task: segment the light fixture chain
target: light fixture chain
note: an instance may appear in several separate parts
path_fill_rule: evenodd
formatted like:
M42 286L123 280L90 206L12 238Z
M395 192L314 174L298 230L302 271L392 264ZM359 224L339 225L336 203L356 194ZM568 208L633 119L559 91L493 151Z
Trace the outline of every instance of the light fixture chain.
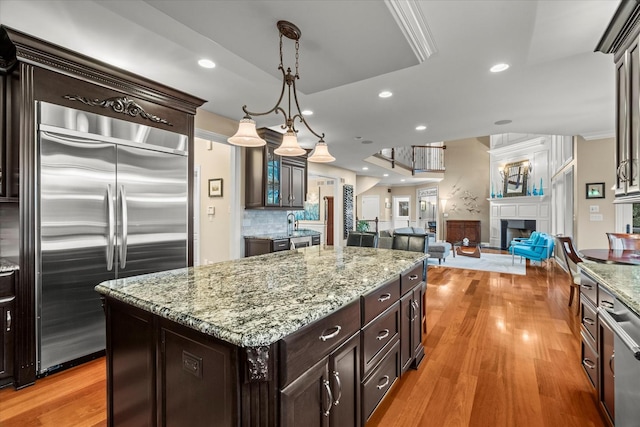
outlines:
M283 36L281 32L280 35L279 49L280 55L280 67L283 68L283 43L282 38Z
M298 80L299 76L298 72L299 64L299 40L296 40L295 45L295 69L296 71L295 76Z

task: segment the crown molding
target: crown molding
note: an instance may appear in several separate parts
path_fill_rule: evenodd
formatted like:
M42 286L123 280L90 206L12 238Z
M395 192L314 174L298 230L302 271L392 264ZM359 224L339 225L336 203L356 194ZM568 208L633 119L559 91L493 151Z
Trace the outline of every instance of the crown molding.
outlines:
M419 62L422 63L432 55L437 52L437 48L429 27L424 16L420 4L415 0L384 0L387 6L411 47Z
M605 131L607 132L601 131L603 132L595 132L587 134L581 134L582 138L588 141L594 140L611 138L615 138L615 132L613 131Z

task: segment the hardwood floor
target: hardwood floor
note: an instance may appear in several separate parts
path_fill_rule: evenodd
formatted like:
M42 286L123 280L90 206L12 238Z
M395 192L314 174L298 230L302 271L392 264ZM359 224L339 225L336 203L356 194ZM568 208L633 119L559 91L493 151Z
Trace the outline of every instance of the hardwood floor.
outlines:
M565 426L596 427L605 426L588 382L580 366L579 316L568 307L569 277L558 267L548 269L527 266L527 276L521 276L437 267L428 267L427 310L428 333L425 340L426 355L418 371L408 372L396 385L366 427L461 426ZM60 426L106 426L106 387L104 358L79 367L39 380L36 385L16 392L12 388L0 390L0 427Z

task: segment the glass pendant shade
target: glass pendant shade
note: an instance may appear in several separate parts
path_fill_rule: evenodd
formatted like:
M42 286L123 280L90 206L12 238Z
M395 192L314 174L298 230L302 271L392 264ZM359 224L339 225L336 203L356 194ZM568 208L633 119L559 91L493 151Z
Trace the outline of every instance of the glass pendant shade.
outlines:
M326 163L335 161L335 157L334 157L329 153L328 148L326 143L321 141L316 144L315 149L311 156L307 159L309 162L322 163Z
M266 141L264 139L260 138L256 131L256 126L255 121L247 117L240 120L238 131L226 141L233 145L245 147L257 147L266 145Z
M299 146L295 132L289 130L284 134L283 139L281 145L273 152L276 154L282 156L299 156L305 154L307 150L305 150Z

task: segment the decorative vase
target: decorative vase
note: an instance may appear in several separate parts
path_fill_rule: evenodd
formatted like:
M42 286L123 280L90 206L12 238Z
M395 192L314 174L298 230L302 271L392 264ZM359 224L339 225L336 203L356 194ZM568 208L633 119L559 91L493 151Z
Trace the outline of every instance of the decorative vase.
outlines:
M538 189L537 191L536 187L534 183L533 188L532 194L535 196L539 195L538 194Z
M493 182L491 182L491 190L490 197L493 198L495 197Z
M540 180L539 194L540 196L544 195L543 190L543 182L541 177Z

